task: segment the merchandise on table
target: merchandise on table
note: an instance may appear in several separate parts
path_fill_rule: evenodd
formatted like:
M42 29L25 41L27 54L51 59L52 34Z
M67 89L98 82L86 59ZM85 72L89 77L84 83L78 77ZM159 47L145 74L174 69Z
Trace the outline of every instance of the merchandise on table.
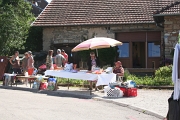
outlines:
M72 73L77 73L79 71L75 70L71 70Z
M64 70L67 71L71 71L73 68L73 64L71 62L70 64L66 63L64 67Z
M109 67L103 71L107 72L105 73L112 73L113 71L113 67Z

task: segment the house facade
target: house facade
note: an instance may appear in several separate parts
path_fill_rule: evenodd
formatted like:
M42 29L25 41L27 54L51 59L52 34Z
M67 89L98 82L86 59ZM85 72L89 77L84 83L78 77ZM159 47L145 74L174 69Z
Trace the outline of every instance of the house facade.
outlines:
M157 10L176 2L177 1L172 0L168 1L164 0L124 0L120 1L108 0L81 0L77 1L73 0L69 1L63 0L53 0L38 17L32 25L35 26L43 26L43 50L47 51L50 49L63 49L67 52L70 57L72 53L71 49L81 42L95 36L98 37L110 37L123 42L123 46L117 46L117 53L116 60L120 60L125 68L157 68L161 66L163 60L167 57L171 57L170 52L178 38L176 34L166 37L167 31L173 31L169 27L173 28L169 24L173 22L167 22L172 20L177 21L168 16L164 16L165 21L158 22L152 17L160 13L153 13ZM165 25L161 28L160 24ZM178 19L180 18L174 16ZM178 24L177 22L175 26Z

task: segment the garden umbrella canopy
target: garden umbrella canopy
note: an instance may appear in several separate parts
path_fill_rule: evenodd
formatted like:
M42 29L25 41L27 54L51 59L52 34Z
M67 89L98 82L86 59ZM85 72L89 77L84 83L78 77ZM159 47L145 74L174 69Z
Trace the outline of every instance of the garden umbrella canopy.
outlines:
M116 40L111 38L101 37L94 37L96 38L92 38L85 41L79 44L75 47L72 49L72 52L80 51L85 50L93 49L108 48L113 47L118 45L122 45L122 42Z

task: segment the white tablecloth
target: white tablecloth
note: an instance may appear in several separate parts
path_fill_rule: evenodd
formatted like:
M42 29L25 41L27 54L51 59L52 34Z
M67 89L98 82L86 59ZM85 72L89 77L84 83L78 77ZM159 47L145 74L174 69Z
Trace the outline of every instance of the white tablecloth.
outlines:
M45 75L50 75L52 76L65 78L74 79L85 80L92 81L97 80L96 86L103 85L107 85L111 82L115 82L116 80L116 74L112 73L108 74L104 73L100 74L95 74L83 72L74 73L65 71L63 70L46 70L45 73Z

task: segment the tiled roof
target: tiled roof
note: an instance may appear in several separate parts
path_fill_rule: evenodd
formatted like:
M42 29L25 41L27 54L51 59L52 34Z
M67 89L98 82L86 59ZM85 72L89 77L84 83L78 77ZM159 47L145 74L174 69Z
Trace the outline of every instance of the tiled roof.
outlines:
M45 9L38 17L33 24L33 26L63 26L84 25L88 25L119 24L123 24L142 23L154 23L153 19L153 15L154 11L161 9L163 7L175 2L177 0L52 0L51 2Z
M176 14L180 15L180 2L175 2L170 4L166 6L165 6L161 9L156 11L154 15L155 16L159 16L163 15L161 16L168 15L178 15Z

